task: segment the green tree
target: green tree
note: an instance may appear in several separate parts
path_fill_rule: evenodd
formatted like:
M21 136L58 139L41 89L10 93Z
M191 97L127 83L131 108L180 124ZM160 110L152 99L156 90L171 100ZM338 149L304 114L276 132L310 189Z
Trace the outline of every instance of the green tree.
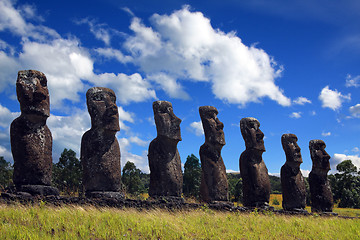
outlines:
M271 188L271 193L274 194L281 194L282 192L281 181L280 177L275 176L271 175L269 175L269 177Z
M334 196L334 200L339 202L338 206L341 207L360 208L360 177L357 171L357 167L353 164L351 160L345 160L338 164L336 168L339 172L334 175L329 175L329 179L332 190Z
M189 155L191 156L188 156L186 161L184 165L183 186L183 192L185 196L198 198L199 194L199 190L201 181L201 166L198 158L193 154Z
M10 163L11 162L7 162L2 155L1 157L0 155L0 190L8 187L13 184L12 183L13 168Z
M242 202L243 195L242 192L242 181L240 173L227 173L228 182L229 196L230 201L235 202Z
M53 183L61 192L65 192L69 195L72 195L76 193L81 189L82 183L82 167L80 162L78 158L76 158L76 153L70 149L68 150L65 148L60 157L58 162L53 165Z
M122 182L126 188L127 193L134 194L136 195L145 191L145 188L141 180L141 170L137 168L133 162L128 161L123 168L122 173Z

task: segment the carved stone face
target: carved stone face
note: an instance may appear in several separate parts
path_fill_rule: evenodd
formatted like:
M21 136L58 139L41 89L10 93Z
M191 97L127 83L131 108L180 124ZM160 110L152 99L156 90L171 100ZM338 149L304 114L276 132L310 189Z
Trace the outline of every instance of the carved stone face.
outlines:
M112 131L120 131L119 122L118 108L116 104L116 97L114 91L108 88L98 87L93 87L88 90L86 94L88 110L91 117L92 128L101 128Z
M16 84L17 98L20 103L20 107L22 114L29 115L34 115L46 118L50 116L50 109L49 94L47 86L47 81L46 76L42 73L38 71L31 70L18 71L18 76Z
M330 165L329 158L330 160L330 155L325 151L326 145L323 140L312 140L309 142L309 146L311 157L313 164L313 168L326 171L326 172L330 170Z
M259 129L260 125L259 121L258 120L254 118L248 117L249 118L245 118L241 119L240 123L240 127L242 135L244 139L246 147L246 149L254 149L265 152L264 140L263 142L264 135L263 132Z
M298 138L297 137L295 134L283 134L281 139L282 145L286 155L286 163L291 165L300 166L300 165L303 161L302 162L301 149L297 143Z
M223 132L224 125L223 124L217 117L218 112L216 108L211 106L203 106L199 108L199 111L205 135L206 141L207 142L211 143L211 144L224 146L225 144L224 130Z
M181 119L178 118L173 112L172 104L170 102L164 101L155 101L153 104L154 117L157 130L157 135L167 137L167 138L176 140L181 141L181 136L180 127Z

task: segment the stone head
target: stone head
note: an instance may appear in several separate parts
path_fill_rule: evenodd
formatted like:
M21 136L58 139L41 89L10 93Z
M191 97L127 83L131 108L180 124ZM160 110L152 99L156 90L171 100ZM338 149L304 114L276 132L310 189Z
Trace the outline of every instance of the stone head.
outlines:
M217 117L218 112L216 108L211 106L201 106L203 107L199 107L199 112L201 119L205 135L205 141L210 143L214 145L219 145L224 146L225 144L224 130L223 132L224 125L223 124Z
M260 124L258 120L254 118L250 117L246 117L248 118L242 118L240 121L240 125L241 133L245 142L246 149L253 149L258 150L263 152L265 151L264 140L263 142L264 135L262 131L260 129Z
M182 140L181 137L180 127L181 119L176 116L173 111L173 108L171 103L167 101L154 101L153 104L154 117L157 131L157 135L180 141Z
M47 79L45 75L41 72L34 70L24 70L18 72L18 76L16 86L17 97L20 104L21 113L27 115L37 116L47 119L50 115L50 107L49 94L47 86Z
M313 164L313 168L315 169L322 170L328 172L330 169L330 165L329 158L330 160L330 155L325 151L326 145L323 140L311 140L309 143L309 145L310 153Z
M88 90L86 94L87 104L88 110L91 118L91 122L92 128L98 128L117 132L120 130L118 108L116 104L116 96L113 90L108 88L100 87L93 87Z
M286 162L288 165L295 166L299 167L302 162L301 149L298 145L297 143L298 139L296 135L294 134L283 134L281 138L281 140L282 146L286 156Z

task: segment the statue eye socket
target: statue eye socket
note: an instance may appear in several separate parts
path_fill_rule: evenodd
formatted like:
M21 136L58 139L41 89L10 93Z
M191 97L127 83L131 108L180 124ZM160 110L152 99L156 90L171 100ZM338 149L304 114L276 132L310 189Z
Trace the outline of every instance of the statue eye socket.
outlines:
M47 87L47 80L45 79L41 79L40 82L41 86L43 87Z
M116 103L116 98L113 94L109 94L110 100L114 103Z
M92 100L95 101L103 101L104 99L103 95L101 94L96 94L92 96Z

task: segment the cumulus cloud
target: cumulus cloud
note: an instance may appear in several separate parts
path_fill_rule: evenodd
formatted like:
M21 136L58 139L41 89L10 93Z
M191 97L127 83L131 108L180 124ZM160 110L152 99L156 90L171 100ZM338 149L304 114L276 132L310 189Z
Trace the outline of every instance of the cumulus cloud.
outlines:
M190 125L191 130L195 133L196 136L200 136L204 135L204 131L203 129L202 122L200 121L196 122L192 122Z
M24 69L36 69L42 72L47 76L50 95L50 102L53 108L58 108L62 106L62 101L66 99L73 101L78 101L79 97L78 92L84 91L84 85L81 79L91 78L93 75L93 62L87 52L81 49L77 40L63 39L59 39L46 43L32 42L28 41L23 44L23 51L18 58L21 64Z
M351 106L349 109L349 110L353 117L360 118L360 104L356 104L355 106Z
M351 160L354 165L359 169L360 169L360 157L357 155L352 155L338 154L334 154L331 158L330 160L331 168L332 171L330 172L336 172L336 166L340 163L345 160Z
M210 82L213 94L218 98L230 103L243 105L249 102L258 102L266 96L284 106L288 106L292 103L275 84L275 79L281 75L282 67L277 65L274 59L263 50L253 46L246 46L234 32L226 33L212 27L209 20L200 12L189 12L189 6L185 7L169 15L154 14L150 19L151 27L144 25L139 18L134 17L130 26L134 34L125 40L124 47L130 54L133 59L133 63L137 65L151 78L156 81L167 94L177 97L178 92L182 93L181 97L186 96L179 81L185 80Z
M119 100L123 104L127 104L131 102L139 102L151 99L157 99L156 95L155 90L153 90L150 83L145 79L143 79L141 75L137 73L131 75L127 75L122 73L117 74L111 73L104 73L95 76L94 74L93 78L89 80L95 84L101 84L102 86L106 86L113 89L116 94L118 102Z
M54 30L44 26L40 25L35 25L27 21L27 19L34 19L35 12L35 8L31 7L30 9L29 5L23 5L16 9L13 5L13 1L7 0L2 0L0 3L0 31L5 31L5 30L9 31L13 34L21 37L30 38L43 41L49 38L58 38L59 34ZM36 16L35 20L39 20L41 18Z
M326 137L331 136L331 132L322 132L321 136L322 135L324 137Z
M125 130L125 131L129 130L129 128L124 122L126 121L132 123L134 123L134 118L133 120L134 114L135 113L127 112L120 106L121 107L118 107L119 116L120 126L121 130Z
M149 141L145 141L141 139L137 136L133 136L129 138L129 141L132 143L134 143L140 146L143 146L144 147L148 145L149 143Z
M79 93L84 92L89 83L96 85L113 88L117 94L120 102L126 104L133 101L137 102L156 98L155 90L153 90L150 82L143 78L137 73L132 75L109 73L94 74L94 63L89 50L82 47L78 39L72 36L65 38L62 37L52 29L46 27L39 24L30 23L27 19L22 16L24 11L31 15L37 10L23 5L16 9L12 2L5 0L0 2L0 31L10 31L15 35L21 37L20 47L22 47L21 52L14 54L7 53L0 49L0 92L11 82L15 81L18 69L36 69L45 73L48 79L48 83L51 107L59 110L63 110L63 101L68 100L75 102L79 100ZM83 22L91 25L96 36L103 35L105 43L110 41L101 30L105 26L97 24L88 20ZM1 49L8 48L8 43L1 41ZM103 55L110 54L105 50L99 50ZM114 52L117 57L120 52ZM123 57L127 60L131 57Z
M16 112L15 113L11 112L8 108L5 107L0 104L0 127L7 128L14 119L20 115L20 113Z
M127 161L133 162L136 166L138 168L143 172L148 173L150 172L148 164L147 151L143 151L142 155L141 155L134 154L128 151L131 147L131 142L129 139L125 138L120 138L119 141L120 146L121 150L121 163L122 167L125 165Z
M348 87L359 87L360 85L360 75L353 77L351 76L353 75L348 74L346 78L346 82L345 86Z
M183 89L182 85L181 85L177 82L175 78L172 77L167 74L161 73L157 73L159 74L153 74L148 76L147 78L152 81L158 84L162 90L164 90L169 96L173 98L177 98L186 100L190 99L190 97Z
M290 114L290 118L301 118L302 112L294 112Z
M53 139L53 144L54 162L56 162L59 154L63 151L64 148L71 149L76 152L79 157L80 153L80 148L82 135L91 127L90 118L89 113L85 110L77 110L73 115L69 116L62 116L52 115L48 118L47 123L48 126L51 131Z
M303 177L308 177L308 176L310 172L310 170L308 170L300 169L301 173L302 173Z
M116 49L110 48L98 48L94 50L99 54L99 55L109 59L111 59L113 58L122 63L125 63L130 62L134 59L131 56L125 55L120 51Z
M349 100L351 99L351 95L350 94L346 95L341 94L343 93L337 91L336 89L334 90L329 89L329 86L325 86L321 91L319 98L321 100L323 109L324 108L329 108L335 111L341 107L344 100Z
M111 34L109 28L104 24L97 23L95 20L87 19L89 18L85 18L83 19L74 21L76 22L74 23L81 25L81 24L85 24L89 26L90 30L90 32L94 35L96 39L103 41L105 44L106 45L110 45L111 38Z
M303 105L307 103L312 103L311 100L310 100L305 97L298 97L297 99L293 100L293 103L299 105Z

